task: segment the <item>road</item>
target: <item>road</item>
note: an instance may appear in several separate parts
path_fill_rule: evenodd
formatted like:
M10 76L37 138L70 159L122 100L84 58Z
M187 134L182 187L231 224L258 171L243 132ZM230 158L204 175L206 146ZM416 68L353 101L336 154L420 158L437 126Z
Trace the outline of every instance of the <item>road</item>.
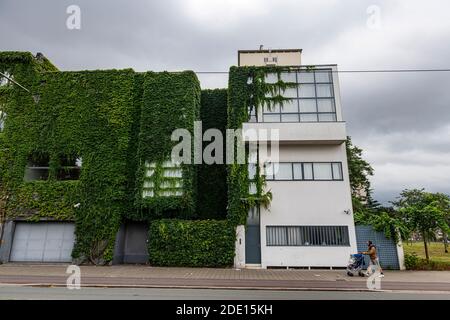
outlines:
M408 300L425 300L429 299L450 300L450 293L432 293L376 292L309 291L256 290L235 290L213 289L172 289L150 288L85 288L71 290L61 287L39 287L17 286L0 286L0 300L24 299L35 300L94 300L98 299L107 300L114 300L118 299L125 300L156 300L160 299L181 300L247 300L251 299L260 300L272 299L273 300L328 300L332 299L349 300L389 300L393 299Z

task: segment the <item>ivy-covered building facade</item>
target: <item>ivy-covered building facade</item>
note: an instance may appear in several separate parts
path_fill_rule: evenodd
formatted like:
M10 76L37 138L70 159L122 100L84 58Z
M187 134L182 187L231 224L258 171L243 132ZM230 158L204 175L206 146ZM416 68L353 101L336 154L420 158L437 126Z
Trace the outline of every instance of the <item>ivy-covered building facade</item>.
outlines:
M320 141L314 140L292 152L313 153L320 148L316 143L329 146L333 151L315 159L293 157L289 164L293 180L305 180L308 186L290 185L290 194L329 195L308 212L285 212L279 204L288 201L279 188L278 172L285 174L287 167L284 163L276 164L257 156L257 164L250 164L251 152L246 152L245 163L213 164L180 163L172 160L171 153L177 142L172 136L173 130L182 128L194 135L196 121L202 122L202 133L211 128L217 129L225 135L226 130L244 128L267 115L280 121L264 121L278 127L286 115L281 110L295 99L284 95L299 83L283 78L305 72L314 76L315 71L283 66L251 65L230 68L228 89L202 90L194 72L136 72L132 70L60 71L41 54L34 55L26 52L0 52L0 121L0 262L56 262L91 263L99 265L126 263L146 263L157 266L236 266L257 265L262 267L281 266L343 266L354 247L354 230L345 157L342 153L342 128L328 130ZM301 129L306 136L318 131L313 124L324 123L342 123L339 100L333 100L332 111L317 111L318 99L314 99L316 111L304 113L297 108L298 119L315 114L317 121L293 121L288 131L281 129L280 154L283 160L297 144L287 141L283 133ZM310 243L275 242L289 234L306 237L306 233L316 240ZM313 186L308 176L309 172L317 175L331 173L331 179L319 187ZM338 246L337 253L343 258L318 258L317 250L327 249ZM289 221L288 215L310 215L310 221ZM346 212L343 219L332 217L342 210ZM316 188L330 188L328 194ZM327 209L330 218L327 223L324 213ZM310 259L302 260L301 255L309 255ZM318 220L313 220L316 214L323 216ZM339 89L334 81L333 92ZM299 168L303 175L298 179ZM309 245L313 251L304 250Z

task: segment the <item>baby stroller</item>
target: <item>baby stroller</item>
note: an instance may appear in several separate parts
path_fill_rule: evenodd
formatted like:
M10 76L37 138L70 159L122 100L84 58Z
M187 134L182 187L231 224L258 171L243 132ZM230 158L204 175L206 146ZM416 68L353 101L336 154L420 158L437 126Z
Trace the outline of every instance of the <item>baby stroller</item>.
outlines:
M349 263L346 270L347 270L347 275L349 276L353 276L357 273L359 276L363 277L365 276L362 270L364 264L364 258L363 254L351 254L350 256Z

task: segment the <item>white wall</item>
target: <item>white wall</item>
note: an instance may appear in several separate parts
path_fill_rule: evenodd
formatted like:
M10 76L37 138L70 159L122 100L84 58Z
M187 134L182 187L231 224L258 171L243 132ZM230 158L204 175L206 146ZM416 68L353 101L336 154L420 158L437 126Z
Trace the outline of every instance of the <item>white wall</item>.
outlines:
M234 267L238 269L243 268L245 268L245 226L243 225L238 225L236 228L236 235L235 248Z
M268 58L277 57L278 60L277 65L280 66L297 66L301 65L301 51L293 51L279 52L273 51L270 53L264 51L260 52L239 52L239 66L265 66L264 58Z
M264 123L243 123L243 139L248 142L255 141L271 141L272 137L272 130L278 130L279 142L302 144L341 144L346 141L347 136L346 131L346 126L344 122L332 122L278 123Z
M347 266L349 255L356 252L356 240L354 227L348 170L345 148L345 144L339 145L324 145L316 146L294 145L280 145L280 162L342 162L344 181L267 181L267 188L273 192L273 199L269 210L261 209L261 245L262 267L273 266ZM266 247L266 225L347 225L349 230L350 247ZM350 209L350 215L344 212Z

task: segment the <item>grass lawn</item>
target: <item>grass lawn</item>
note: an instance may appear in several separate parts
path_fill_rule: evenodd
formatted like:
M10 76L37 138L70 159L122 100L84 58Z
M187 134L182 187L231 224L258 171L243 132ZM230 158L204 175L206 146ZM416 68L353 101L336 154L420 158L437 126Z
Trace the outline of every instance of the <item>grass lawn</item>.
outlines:
M444 253L444 243L432 242L428 244L428 249L430 260L438 262L446 263L446 264L450 265L450 253ZM418 255L417 256L425 259L425 255L424 246L423 242L409 242L403 241L404 252L410 254L414 253ZM449 250L450 250L450 245L448 246Z

